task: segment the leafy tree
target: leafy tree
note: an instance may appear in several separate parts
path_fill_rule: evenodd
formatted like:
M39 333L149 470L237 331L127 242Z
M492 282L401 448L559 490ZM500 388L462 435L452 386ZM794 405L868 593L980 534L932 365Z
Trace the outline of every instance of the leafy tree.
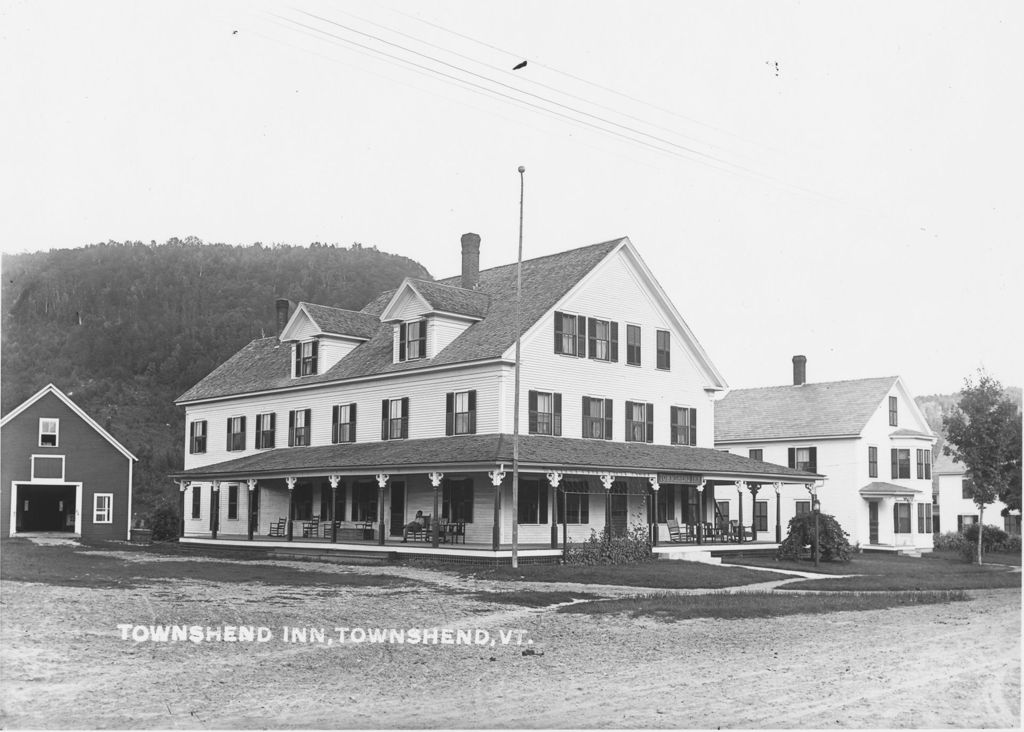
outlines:
M1000 381L979 369L977 383L967 376L957 407L943 419L947 441L942 451L953 458L954 462L963 463L970 479L964 485L978 509L978 523L983 524L984 507L999 497L1019 507L1021 488L1021 419L1019 407L1005 394ZM982 564L982 532L978 532L976 558L978 565Z
M848 561L851 548L848 539L848 535L833 515L820 513L818 517L818 526L819 556L821 560L829 561L833 560ZM801 558L804 547L809 545L813 548L815 538L814 513L805 513L793 517L790 521L787 530L788 534L777 550L776 558L796 560Z

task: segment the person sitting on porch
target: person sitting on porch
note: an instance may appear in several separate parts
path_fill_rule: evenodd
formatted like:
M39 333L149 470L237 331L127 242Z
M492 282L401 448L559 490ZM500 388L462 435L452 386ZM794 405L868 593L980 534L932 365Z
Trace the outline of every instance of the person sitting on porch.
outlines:
M422 510L418 510L413 521L405 525L403 529L403 537L402 542L407 542L407 536L409 531L418 531L423 529L426 521L424 516Z

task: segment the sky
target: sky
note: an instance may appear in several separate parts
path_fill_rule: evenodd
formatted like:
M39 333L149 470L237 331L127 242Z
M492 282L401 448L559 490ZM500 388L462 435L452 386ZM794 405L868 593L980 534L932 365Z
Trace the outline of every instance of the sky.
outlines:
M1017 2L684 2L388 0L254 2L0 2L0 209L0 244L5 252L44 251L112 240L165 241L174 236L237 244L359 243L416 259L437 278L459 273L461 233L480 233L482 268L515 261L519 233L520 167L525 165L523 255L525 259L628 235L731 388L791 384L793 354L807 355L809 382L900 375L916 395L954 392L981 366L1007 385L1024 385L1024 349L1019 328L1024 144L1024 4Z

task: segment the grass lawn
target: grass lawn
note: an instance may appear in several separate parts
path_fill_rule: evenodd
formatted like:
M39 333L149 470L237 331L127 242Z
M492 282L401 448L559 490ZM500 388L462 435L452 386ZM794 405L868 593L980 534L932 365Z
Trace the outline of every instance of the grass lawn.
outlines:
M1008 570L1006 564L988 564L980 566L969 564L954 553L941 552L924 555L920 558L906 557L884 553L867 553L855 555L849 562L821 562L817 569L810 561L780 561L769 558L753 557L735 560L737 564L785 569L795 569L837 575L861 575L854 577L799 581L787 584L780 589L805 590L937 590L1011 588L1021 587L1021 573ZM1020 559L1019 554L1016 558L1019 567ZM1013 555L989 555L993 557Z
M880 609L896 607L961 601L969 599L964 591L934 591L906 593L827 593L808 595L765 593L716 593L704 595L649 595L630 598L580 603L559 608L558 612L594 615L603 614L625 614L633 618L648 617L667 622L697 618L733 619L774 617L799 614L813 614Z
M521 591L489 592L479 592L471 593L470 597L475 600L528 607L548 607L552 605L571 602L575 600L594 600L599 599L599 595L583 592L555 591Z
M517 569L506 567L483 569L463 568L461 574L482 579L513 581L563 582L677 589L721 588L746 585L786 578L786 575L769 572L680 561L657 560L625 565L596 565L592 566L537 564L522 565Z

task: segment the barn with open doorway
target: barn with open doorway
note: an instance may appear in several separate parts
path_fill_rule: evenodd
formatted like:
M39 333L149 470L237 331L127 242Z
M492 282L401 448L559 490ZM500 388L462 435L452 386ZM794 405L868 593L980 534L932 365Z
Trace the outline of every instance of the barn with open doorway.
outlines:
M128 539L130 530L133 465L136 459L130 452L54 385L50 384L3 417L0 424L0 534L5 537L38 532L59 532L89 540Z

